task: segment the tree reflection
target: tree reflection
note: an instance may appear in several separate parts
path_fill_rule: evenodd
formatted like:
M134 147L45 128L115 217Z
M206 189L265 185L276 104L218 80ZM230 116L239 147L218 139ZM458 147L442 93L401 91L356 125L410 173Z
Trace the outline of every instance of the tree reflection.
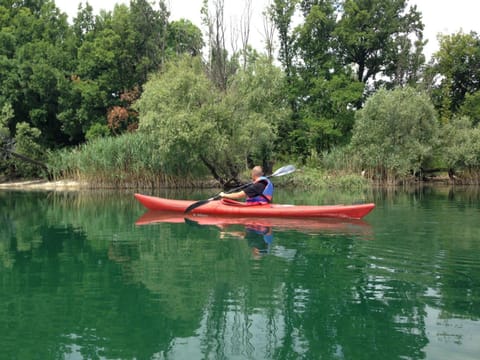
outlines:
M245 227L194 226L183 223L163 223L140 227L131 225L139 212L118 204L122 199L102 200L101 211L98 200L40 195L2 196L0 204L0 314L1 348L7 358L64 358L76 355L83 358L247 358L294 359L352 358L357 359L424 358L433 336L426 331L434 312L446 322L461 319L479 320L480 278L474 256L479 253L478 244L470 240L475 227L452 229L448 221L451 207L463 206L462 218L468 223L478 214L477 204L441 193L436 195L420 193L384 197L391 205L377 210L391 213L372 219L373 233L317 230L313 233L295 229L257 228L250 235ZM443 335L462 343L462 330L457 327ZM460 233L461 239L452 245L446 239ZM252 256L252 248L258 248L261 257ZM264 241L271 234L274 240ZM398 206L412 203L416 206Z

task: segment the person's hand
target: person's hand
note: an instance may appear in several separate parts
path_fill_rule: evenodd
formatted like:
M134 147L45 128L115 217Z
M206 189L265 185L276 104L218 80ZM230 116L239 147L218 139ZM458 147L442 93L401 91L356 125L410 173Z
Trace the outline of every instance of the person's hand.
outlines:
M222 198L224 198L226 194L223 192L222 192L218 195Z

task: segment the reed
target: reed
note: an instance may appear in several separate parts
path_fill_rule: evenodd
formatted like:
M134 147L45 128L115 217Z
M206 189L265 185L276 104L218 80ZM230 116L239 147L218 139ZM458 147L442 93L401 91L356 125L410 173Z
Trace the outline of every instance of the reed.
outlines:
M55 180L67 179L85 183L91 188L149 188L172 187L185 187L192 186L199 177L205 176L200 170L194 167L189 168L190 172L180 171L175 167L175 161L166 161L162 154L160 145L153 136L135 132L116 137L99 138L73 149L64 149L49 153L48 161L49 169ZM178 159L178 168L182 168L182 159Z
M364 189L368 187L369 183L366 179L359 174L353 174L346 170L331 170L319 167L314 167L309 166L305 167L301 167L291 176L286 176L275 180L275 184L282 187L289 187L297 189L326 189L349 190L353 190Z

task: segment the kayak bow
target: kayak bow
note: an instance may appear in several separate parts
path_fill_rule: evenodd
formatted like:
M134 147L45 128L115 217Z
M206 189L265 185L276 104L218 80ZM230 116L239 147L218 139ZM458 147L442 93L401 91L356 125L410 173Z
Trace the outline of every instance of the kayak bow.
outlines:
M297 205L273 204L249 205L244 203L226 199L212 201L195 209L190 213L195 214L232 216L265 217L298 218L343 218L360 219L367 215L375 207L374 203L348 205L329 205L319 206ZM182 212L195 202L194 201L169 199L139 194L134 194L135 198L147 209L155 211Z

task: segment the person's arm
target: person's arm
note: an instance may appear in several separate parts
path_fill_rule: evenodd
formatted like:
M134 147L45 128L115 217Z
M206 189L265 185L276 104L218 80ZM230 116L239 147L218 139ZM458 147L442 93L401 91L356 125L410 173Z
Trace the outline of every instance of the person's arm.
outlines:
M257 182L251 185L244 190L246 196L250 198L251 198L262 195L264 190L266 186L266 182L262 181L258 182Z
M244 190L238 192L230 193L225 193L223 192L218 195L224 198L235 199L233 200L241 199L247 197L253 197L262 194L266 186L266 184L262 181L250 185Z
M219 195L220 197L225 198L237 200L237 199L241 199L245 197L246 197L246 193L242 190L242 191L231 193L227 193L221 192Z

